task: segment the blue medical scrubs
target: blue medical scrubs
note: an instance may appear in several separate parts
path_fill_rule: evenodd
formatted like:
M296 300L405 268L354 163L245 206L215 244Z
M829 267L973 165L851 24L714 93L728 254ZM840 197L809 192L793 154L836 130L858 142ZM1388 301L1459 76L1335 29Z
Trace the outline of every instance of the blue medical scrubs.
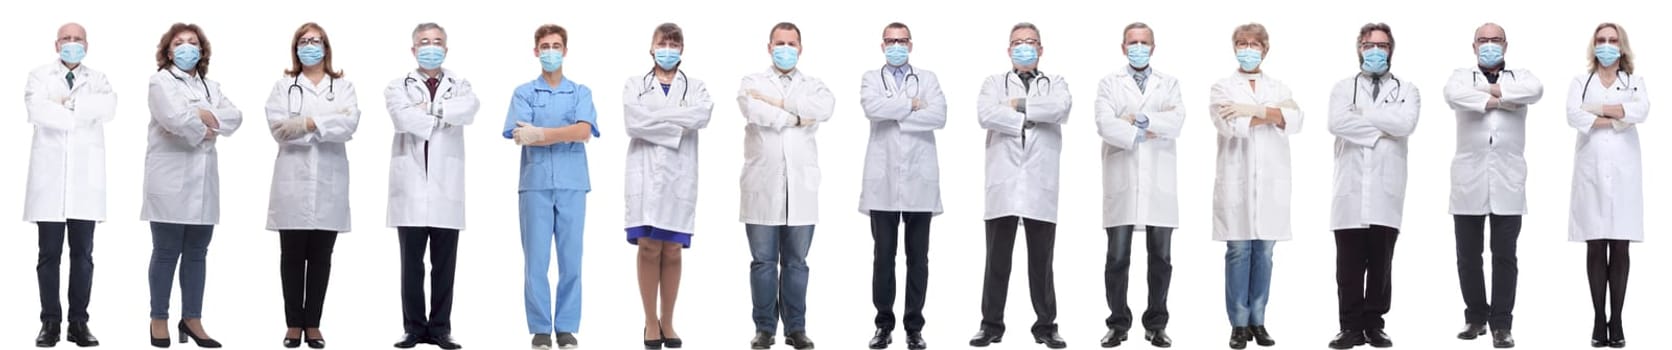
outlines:
M591 191L584 143L558 143L547 146L522 146L519 182L519 208L522 245L525 258L525 304L528 328L531 334L578 333L581 310L581 267L586 192ZM505 123L503 137L510 139L518 121L545 128L565 127L583 121L591 124L592 137L600 137L591 90L564 78L554 89L541 77L520 86L515 90ZM555 310L548 274L554 242L558 253L559 273Z

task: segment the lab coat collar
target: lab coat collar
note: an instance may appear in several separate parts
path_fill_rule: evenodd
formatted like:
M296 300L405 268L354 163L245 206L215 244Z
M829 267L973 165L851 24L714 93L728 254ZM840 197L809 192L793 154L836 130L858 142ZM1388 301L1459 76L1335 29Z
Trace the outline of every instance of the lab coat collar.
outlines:
M319 95L324 92L331 91L334 87L335 79L329 73L323 74L317 84L301 73L294 76L286 76L286 78L291 79L293 83L304 89L311 95Z
M1143 93L1149 91L1155 88L1158 83L1157 80L1158 72L1151 66L1147 66L1143 70L1145 77ZM1120 70L1115 73L1116 78L1125 82L1129 82L1136 86L1136 82L1133 80L1135 75L1140 71L1128 65L1124 69Z
M776 67L768 67L767 72L773 79L781 79L778 77L787 75L790 76L792 81L798 81L802 79L802 74L799 68L794 69L787 73L780 72Z
M572 92L575 90L574 84L567 76L563 76L557 87L554 90L545 79L543 74L529 83L538 91L546 91L563 93Z
M1380 75L1378 80L1369 74L1361 72L1357 78L1367 84L1376 82L1376 80L1384 84L1396 79L1394 75L1390 72L1386 73Z
M187 74L186 72L171 64L167 69L170 71L173 76L179 79L199 79L200 76L195 74Z
M417 69L412 69L414 70L410 71L408 77L412 78L420 82L426 81L429 77ZM450 69L442 68L439 75L435 78L444 82L446 81L448 77L452 75Z

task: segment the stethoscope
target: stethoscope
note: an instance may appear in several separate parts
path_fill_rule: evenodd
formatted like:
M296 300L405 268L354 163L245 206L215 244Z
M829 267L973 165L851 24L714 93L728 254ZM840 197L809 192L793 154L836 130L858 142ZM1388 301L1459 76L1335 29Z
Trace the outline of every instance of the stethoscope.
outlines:
M1630 74L1621 72L1624 76L1625 88L1618 91L1631 91L1635 92L1638 88L1631 86ZM1592 81L1597 75L1594 71L1587 79L1583 89L1582 90L1582 102L1588 93L1589 86Z
M1387 99L1383 99L1383 102L1398 102L1403 103L1404 101L1403 97L1392 97L1396 94L1398 94L1402 87L1402 81L1396 77L1389 77L1395 84L1394 89L1389 91L1389 94ZM1356 106L1359 87L1359 79L1355 78L1354 81L1354 91L1352 103Z
M659 89L659 81L654 76L655 70L652 70L643 77L644 84L644 88L639 95L640 97L654 92ZM678 103L681 107L686 106L687 100L686 100L689 90L689 83L688 79L687 83L683 85L682 93ZM677 72L673 82L687 79L683 70Z
M902 80L899 89L903 92L905 86L909 85L914 80L919 80L911 96L919 96L921 89L921 81L915 71L914 67L906 66L907 73ZM890 67L886 66L881 70L879 70L879 76L883 81L885 97L891 98L894 97L894 90L887 88L887 82L892 80L886 75Z
M211 93L207 85L206 79L198 79L203 88L205 98L204 99L206 102L210 100ZM176 74L171 70L170 72L171 76L181 83L181 84L189 89L189 85L184 78Z
M453 88L456 84L453 78L444 76L448 84L448 89L441 94L441 99L453 99ZM407 90L411 90L411 85L414 83L422 83L417 79L410 75L403 80L403 89ZM426 90L420 90L420 99L427 94L425 94ZM434 100L433 97L428 100Z
M1473 71L1472 84L1478 84L1479 80L1484 74L1478 70L1474 72ZM1505 69L1503 69L1500 74L1507 74L1513 79L1519 79L1515 75L1513 71Z
M302 75L298 74L293 79L293 83L287 89L287 96L295 98L287 98L287 109L292 117L301 115L299 103L305 95L299 96L293 93L293 91L305 91L299 84L299 80ZM334 102L335 98L334 89L334 77L326 76L329 81L328 91L325 98L328 102Z
M1035 76L1034 81L1036 85L1045 86L1045 91L1040 95L1049 95L1050 92L1049 87L1051 82L1050 78L1042 73L1042 71L1036 69L1034 72ZM1016 75L1020 81L1021 76L1013 70L1008 72L1005 81L1005 89L1007 92L1010 85L1009 75Z

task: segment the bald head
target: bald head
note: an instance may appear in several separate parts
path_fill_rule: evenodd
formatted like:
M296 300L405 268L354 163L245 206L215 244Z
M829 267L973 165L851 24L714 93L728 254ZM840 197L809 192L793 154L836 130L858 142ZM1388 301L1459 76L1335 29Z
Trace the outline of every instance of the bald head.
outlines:
M1474 39L1489 38L1507 38L1504 30L1500 25L1493 23L1486 23L1479 27L1475 32Z
M74 42L86 45L86 31L81 25L72 22L63 25L58 29L55 40L55 50L59 49L60 46L66 43Z

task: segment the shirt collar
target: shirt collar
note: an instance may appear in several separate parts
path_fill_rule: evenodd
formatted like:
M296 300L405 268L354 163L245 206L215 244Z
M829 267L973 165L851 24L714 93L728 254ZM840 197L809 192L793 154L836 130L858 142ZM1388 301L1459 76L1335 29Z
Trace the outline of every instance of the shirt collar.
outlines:
M565 92L572 92L574 89L574 83L566 76L562 77L561 80L556 88L552 88L542 75L530 82L534 89L540 91Z
M903 75L912 71L913 69L909 63L903 64L897 67L895 66L889 66L885 69L891 74Z

